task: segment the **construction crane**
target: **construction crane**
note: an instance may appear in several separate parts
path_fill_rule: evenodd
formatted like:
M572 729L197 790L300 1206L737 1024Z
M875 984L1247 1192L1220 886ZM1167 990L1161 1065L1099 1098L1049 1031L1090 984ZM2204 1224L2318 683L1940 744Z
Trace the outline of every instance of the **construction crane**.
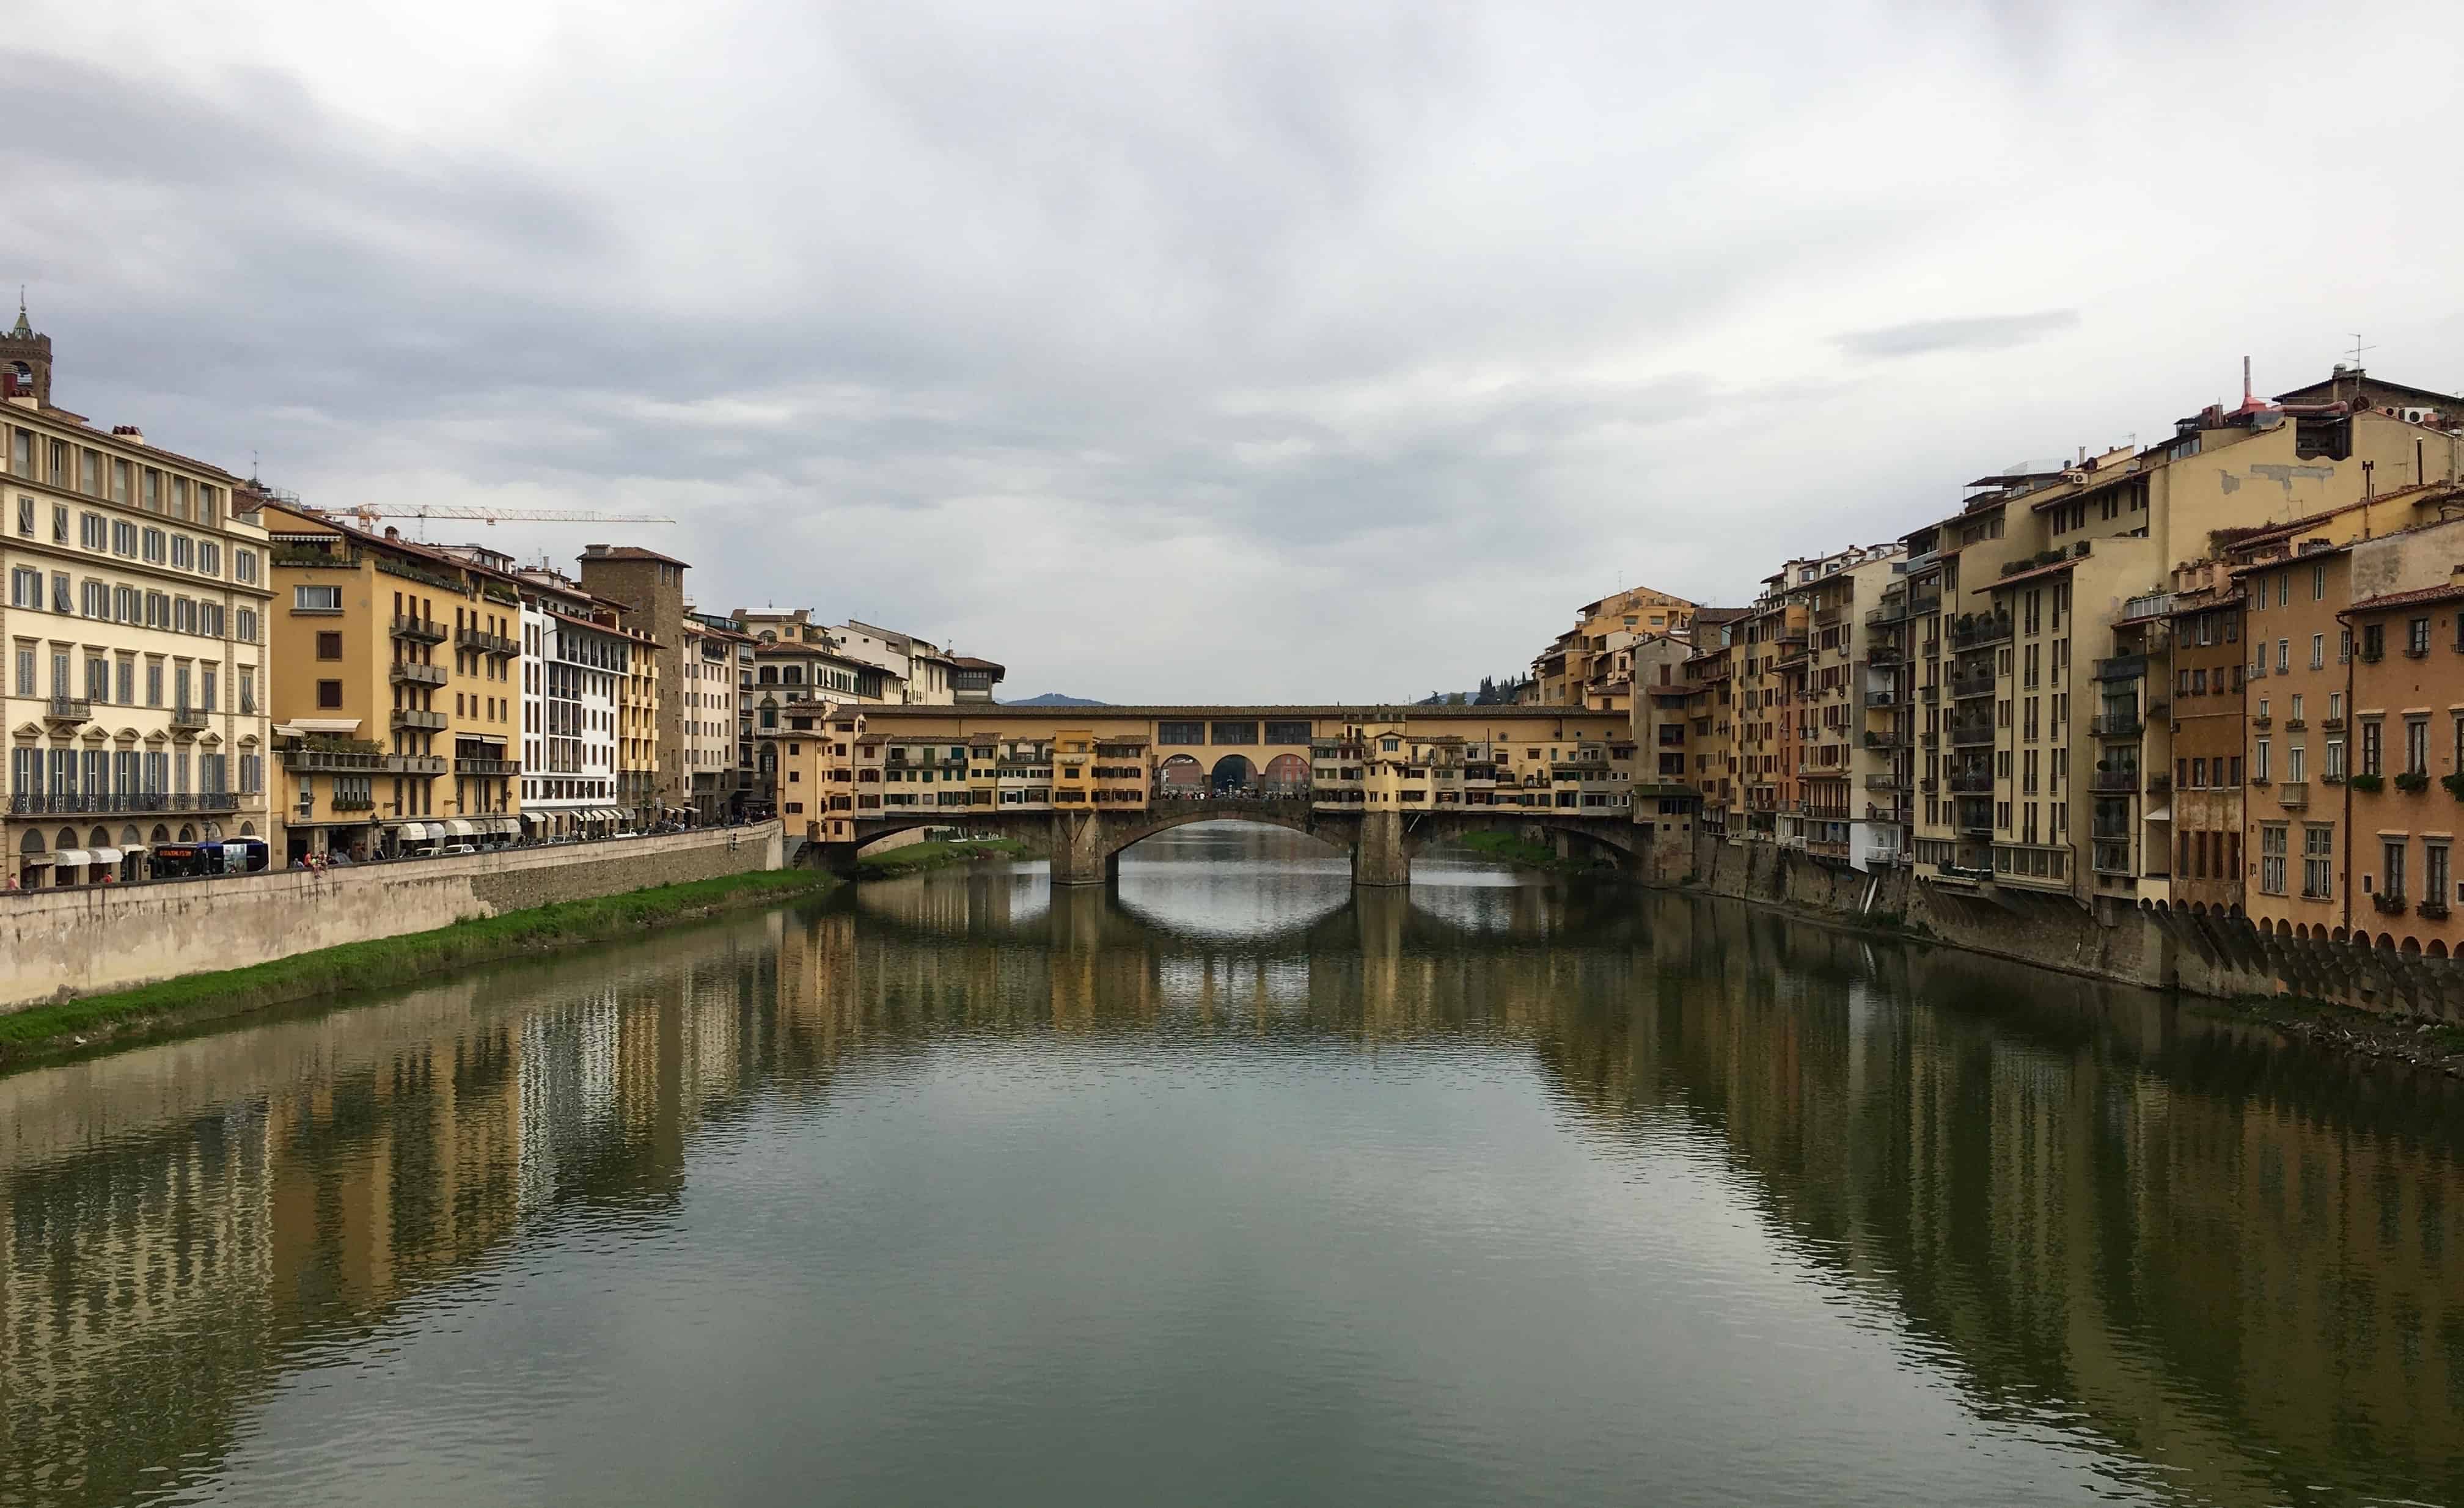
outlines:
M318 508L310 510L337 519L353 519L364 527L371 527L384 518L464 520L495 524L507 521L531 521L637 524L674 523L674 518L659 515L614 514L582 510L522 510L427 505L388 508L363 505L341 508Z

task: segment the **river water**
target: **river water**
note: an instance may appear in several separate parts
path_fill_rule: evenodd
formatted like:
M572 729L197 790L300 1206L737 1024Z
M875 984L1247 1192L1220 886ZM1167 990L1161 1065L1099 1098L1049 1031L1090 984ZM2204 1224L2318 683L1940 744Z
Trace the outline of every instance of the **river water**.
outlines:
M1473 863L1423 863L1409 893L1351 892L1343 862L1277 830L1208 825L1163 835L1127 855L1116 892L1051 891L1036 866L984 866L871 884L815 907L737 918L0 1080L0 1502L1351 1504L2464 1503L2464 1248L2457 1094L2438 1082L2321 1059L2139 994L1952 955L1876 946L1729 903L1537 880Z

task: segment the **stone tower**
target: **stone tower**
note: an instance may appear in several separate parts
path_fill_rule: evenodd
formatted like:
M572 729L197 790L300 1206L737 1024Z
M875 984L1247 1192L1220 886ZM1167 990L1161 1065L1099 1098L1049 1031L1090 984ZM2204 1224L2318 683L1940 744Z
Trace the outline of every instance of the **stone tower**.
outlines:
M21 289L20 307L14 326L0 338L0 381L5 381L11 396L33 396L43 407L51 404L53 358L51 337L35 333L31 326Z
M594 544L586 546L579 561L581 583L587 592L621 605L620 622L655 639L659 680L655 729L659 800L664 807L687 805L691 785L685 763L683 633L686 562L639 547Z

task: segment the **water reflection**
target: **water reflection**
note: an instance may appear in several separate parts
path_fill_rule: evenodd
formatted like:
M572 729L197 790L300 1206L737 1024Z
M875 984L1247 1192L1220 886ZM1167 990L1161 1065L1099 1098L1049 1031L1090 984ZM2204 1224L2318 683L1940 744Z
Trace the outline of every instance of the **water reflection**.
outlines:
M1887 948L1724 904L1541 883L1472 864L1429 865L1410 892L1351 892L1339 861L1265 829L1183 829L1127 857L1117 892L1049 889L1032 867L978 867L869 885L832 907L748 919L0 1082L0 1501L771 1498L779 1496L1151 1501L1195 1480L1255 1500L2071 1501L2089 1492L2186 1502L2464 1500L2464 1285L2444 1242L2460 1197L2453 1089L2315 1057L2146 995L1946 953ZM702 1333L727 1338L708 1375L692 1371Z

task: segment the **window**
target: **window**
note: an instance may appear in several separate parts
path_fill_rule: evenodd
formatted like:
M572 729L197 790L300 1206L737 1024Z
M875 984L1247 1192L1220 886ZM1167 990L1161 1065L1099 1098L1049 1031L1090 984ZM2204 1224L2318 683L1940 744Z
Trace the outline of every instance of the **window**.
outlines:
M43 604L42 574L38 569L13 568L11 574L11 606L39 610Z
M2324 633L2313 634L2311 641L2309 665L2312 669L2324 668Z
M15 684L18 694L29 696L38 695L37 667L38 655L36 645L31 642L20 641L15 647Z
M2264 893L2281 895L2285 890L2288 851L2288 827L2282 823L2274 823L2261 826L2261 859L2258 888Z
M2428 717L2424 716L2408 716L2405 726L2405 746L2406 773L2425 776L2428 771Z
M316 637L316 655L319 661L339 661L343 658L342 636L340 632L319 632Z
M151 563L165 563L167 552L167 537L164 531L156 529L146 529L142 532L142 555L143 559Z
M2421 897L2425 903L2434 902L2443 906L2450 899L2451 872L2449 844L2426 841L2424 857L2424 885Z
M195 561L195 543L192 537L185 535L172 535L169 539L170 548L169 560L174 567L182 569L193 569Z
M2407 654L2410 657L2419 658L2427 655L2430 649L2430 617L2418 616L2409 620L2407 627Z
M2299 784L2306 780L2306 750L2304 745L2297 742L2288 746L2286 753L2286 778L2289 783Z
M323 680L317 683L317 705L321 709L339 709L343 705L342 683L339 680Z
M2289 671L2290 659L2289 652L2289 639L2278 639L2277 648L2277 659L2276 669L2277 673L2285 673Z
M2359 726L2361 740L2360 757L2361 761L2360 774L2370 776L2382 775L2382 725L2379 719L2369 718L2362 721Z
M115 520L110 525L111 548L114 554L134 558L138 552L138 530L134 523Z
M2252 767L2252 778L2255 783L2266 783L2271 777L2271 740L2262 737L2255 740Z
M2408 839L2389 839L2383 841L2383 867L2380 893L2392 900L2401 901L2406 895L2406 866Z
M2342 739L2329 739L2324 746L2324 777L2332 782L2343 779L2346 772L2344 760L2345 745Z
M2305 824L2303 832L2304 876L2302 893L2305 898L2325 899L2330 897L2332 885L2333 824Z
M2325 577L2325 569L2323 563L2313 565L2312 574L2312 593L2314 601L2321 601L2324 599L2326 591Z
M81 585L81 604L83 616L108 622L112 614L112 595L108 583L96 579L87 579Z
M145 706L158 709L164 705L164 667L160 658L149 658L145 665Z
M101 515L89 512L79 514L79 542L84 548L100 551L108 548L109 532L108 521Z
M297 612L321 613L338 613L341 611L341 589L338 586L296 585L294 589L294 610Z
M258 642L258 615L253 608L240 607L233 610L233 638L242 643L254 644Z
M197 543L197 569L200 573L210 576L219 576L221 572L221 548L215 541L202 540Z
M258 557L252 550L234 549L232 559L232 573L234 579L246 583L254 583L258 579Z

